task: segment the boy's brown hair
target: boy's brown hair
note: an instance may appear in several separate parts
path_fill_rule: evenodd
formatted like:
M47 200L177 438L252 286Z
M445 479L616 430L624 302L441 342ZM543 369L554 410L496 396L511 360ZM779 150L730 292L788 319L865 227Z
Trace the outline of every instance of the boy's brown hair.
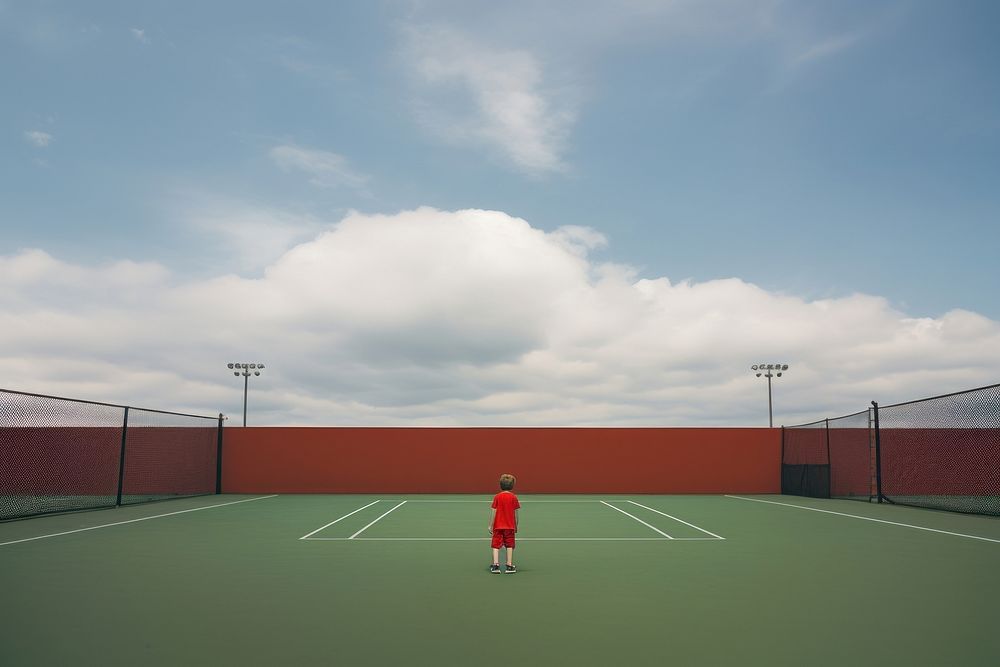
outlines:
M515 481L515 477L510 474L501 474L499 482L501 490L508 491L514 488Z

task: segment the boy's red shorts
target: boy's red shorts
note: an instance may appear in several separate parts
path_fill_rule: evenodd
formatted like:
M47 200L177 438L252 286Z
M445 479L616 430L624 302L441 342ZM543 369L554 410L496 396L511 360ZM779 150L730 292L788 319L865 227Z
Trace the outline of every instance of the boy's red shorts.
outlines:
M515 531L512 529L494 529L491 544L492 548L497 549L502 546L508 548L515 548Z

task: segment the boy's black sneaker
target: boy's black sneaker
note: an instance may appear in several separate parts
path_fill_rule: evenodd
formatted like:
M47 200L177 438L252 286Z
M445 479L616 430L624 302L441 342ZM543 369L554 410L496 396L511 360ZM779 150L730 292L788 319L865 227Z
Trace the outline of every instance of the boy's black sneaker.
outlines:
M509 574L516 573L516 567L513 565L506 565L505 568L505 572Z
M497 564L492 564L490 568L490 572L498 574L501 573L500 566Z

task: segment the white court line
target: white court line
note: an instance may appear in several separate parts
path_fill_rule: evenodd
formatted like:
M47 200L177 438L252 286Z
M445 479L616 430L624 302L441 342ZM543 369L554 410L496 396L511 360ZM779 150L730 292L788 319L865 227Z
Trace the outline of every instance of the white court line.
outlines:
M353 511L319 528L298 539L306 539L313 535L338 522L377 503L381 501L377 500Z
M354 539L368 528L373 525L393 511L401 506L408 501L404 500L392 508L358 531L348 539Z
M718 538L712 537L675 537L671 538L661 537L518 537L517 542L719 542ZM489 542L491 538L485 537L359 537L355 538L345 537L310 537L309 542L317 542L321 541L330 542L346 541L363 542Z
M464 499L460 500L452 499L408 499L407 502L414 503L422 502L431 503L491 503L493 500ZM523 503L598 503L598 500L548 500L520 499L518 500Z
M629 517L650 528L668 539L676 539L648 523L631 514L612 505L602 500L601 503Z
M279 494L273 494L271 495L212 505L134 519L67 531L16 540L0 543L1 546L65 535L108 527L133 523L141 521L208 509L275 497Z
M925 527L856 515L843 513L787 503L742 497L731 495L726 495L726 497L748 501L778 505L847 517L910 528L932 532L956 536L997 543L1000 543L1000 539L996 539L947 531Z
M648 510L662 515L684 524L695 529L712 536L715 538L724 540L725 538L722 537L704 529L668 514L650 507L632 501L628 501L630 503Z
M647 541L718 541L718 538L701 537L679 538L651 537L624 537L620 538L586 537L517 537L518 541ZM309 541L353 541L357 542L364 541L490 541L490 538L446 537L437 538L417 537L360 537L356 538L340 537L312 537Z

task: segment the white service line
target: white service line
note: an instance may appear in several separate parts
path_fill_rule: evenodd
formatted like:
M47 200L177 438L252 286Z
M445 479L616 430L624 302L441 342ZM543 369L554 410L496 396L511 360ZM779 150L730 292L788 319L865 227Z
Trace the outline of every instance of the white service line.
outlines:
M396 509L400 507L408 501L404 500L389 510L378 517L373 521L358 531L348 539L354 539L363 532L383 518Z
M754 502L778 505L812 511L859 519L869 521L911 528L926 531L973 539L997 543L1000 543L1000 539L996 539L936 529L863 516L844 513L781 502L750 498L731 495L727 495L724 497Z
M715 538L723 540L726 539L722 537L678 518L655 509L632 501L627 502L667 517L707 534Z
M635 520L667 538L673 540L674 538L657 528L633 515L602 500L601 503Z
M340 521L375 504L381 501L377 500L340 517L300 538L302 540L307 539L311 536Z
M277 497L278 494L271 495L201 507L134 519L67 531L10 541L0 543L1 546L65 535L108 527L121 525L158 518L191 512L220 507L269 498Z

